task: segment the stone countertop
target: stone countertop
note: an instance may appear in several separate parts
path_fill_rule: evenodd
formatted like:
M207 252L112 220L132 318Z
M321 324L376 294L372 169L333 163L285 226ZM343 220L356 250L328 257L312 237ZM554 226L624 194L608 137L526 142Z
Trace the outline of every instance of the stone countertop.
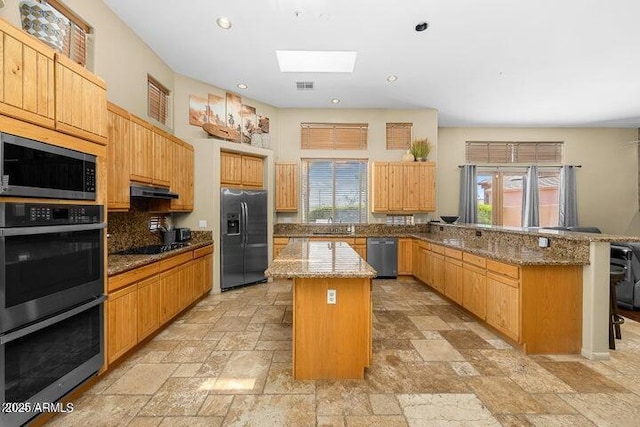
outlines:
M125 255L109 254L107 260L107 272L108 276L112 276L132 270L154 262L187 252L213 244L213 240L200 240L196 241L192 241L185 247L157 254L147 255Z
M376 276L376 271L348 244L344 242L318 241L311 241L307 239L298 239L290 242L287 246L269 266L265 272L266 277L281 278L372 278Z

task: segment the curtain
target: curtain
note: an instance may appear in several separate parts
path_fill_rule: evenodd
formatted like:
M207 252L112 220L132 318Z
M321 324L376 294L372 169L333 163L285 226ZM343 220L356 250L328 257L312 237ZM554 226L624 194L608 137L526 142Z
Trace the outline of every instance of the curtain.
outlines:
M522 227L538 227L540 223L539 196L538 173L538 166L534 165L528 167L527 173L523 181L522 221Z
M562 166L560 173L559 209L559 226L566 227L573 227L578 225L577 210L576 187L575 166Z
M477 223L477 178L476 165L465 165L461 167L460 180L459 218L460 223Z

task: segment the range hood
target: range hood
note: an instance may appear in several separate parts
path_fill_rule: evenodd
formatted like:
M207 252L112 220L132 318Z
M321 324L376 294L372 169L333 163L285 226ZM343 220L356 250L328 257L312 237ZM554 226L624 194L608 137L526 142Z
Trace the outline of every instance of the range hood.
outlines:
M169 189L158 187L153 187L131 184L130 187L130 196L133 198L161 199L169 200L174 199L178 199L179 195L170 191Z

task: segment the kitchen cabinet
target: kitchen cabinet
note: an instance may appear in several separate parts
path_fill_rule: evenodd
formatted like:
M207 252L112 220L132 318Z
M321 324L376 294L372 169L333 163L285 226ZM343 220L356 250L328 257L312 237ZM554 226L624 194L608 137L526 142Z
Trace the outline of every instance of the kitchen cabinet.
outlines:
M258 157L242 155L241 180L242 186L261 188L263 187L264 178L263 163L263 158Z
M372 211L384 213L431 212L436 210L435 197L435 163L431 162L375 162L373 166L372 191Z
M194 151L192 146L182 141L174 136L170 135L168 141L172 155L170 157L170 169L172 172L170 178L170 186L171 190L179 195L179 198L171 200L170 207L170 211L175 211L188 212L193 210L194 202Z
M362 259L366 260L367 258L367 245L366 238L356 238L352 241L355 243L351 244L351 245L353 249L357 252Z
M65 56L55 53L55 104L56 116L55 127L59 131L101 144L107 144L108 132L107 103L107 91L105 82L100 78Z
M242 185L242 174L241 170L242 166L242 157L240 154L221 151L220 155L221 159L221 167L220 171L221 175L221 184L225 185L236 186Z
M108 124L107 165L108 169L107 178L107 206L108 210L117 211L127 211L130 207L130 154L130 116L127 111L111 103L108 103Z
M486 314L486 322L511 338L517 341L520 335L519 306L519 280L490 271L487 271L486 286L487 307Z
M445 248L444 284L444 294L452 300L459 304L462 304L463 298L463 271L462 252L458 250L447 248Z
M445 266L444 247L432 244L431 245L431 250L429 256L429 262L430 270L426 278L428 284L442 294L445 294Z
M111 363L133 348L137 343L137 298L136 287L128 287L109 295L107 302L107 362Z
M485 269L469 263L463 263L463 288L462 303L463 307L473 313L481 319L486 320L486 278Z
M413 239L409 238L398 238L398 275L411 275L413 270L412 271L413 245Z
M130 180L141 183L149 184L153 183L154 154L153 149L154 147L152 126L144 120L132 114L131 113L130 130L130 156L131 160L130 171Z
M425 283L430 284L430 279L429 279L432 262L430 258L430 252L431 244L425 242L419 241L417 247L417 252L416 257L413 261L414 269L414 273L421 281Z
M55 103L54 50L21 30L0 19L0 113L9 116L45 127L55 128Z
M285 237L274 237L273 240L273 259L277 258L281 251L286 247L289 242L289 238Z
M141 341L150 335L160 327L161 322L160 299L160 279L159 275L155 275L138 283L137 288L137 307L138 311L137 326L137 342Z
M275 202L275 208L277 212L294 212L298 211L298 164L294 162L275 162L275 185L276 189Z
M196 281L199 285L196 295L203 295L211 291L213 286L213 246L212 246L194 250L194 257Z
M172 172L172 160L176 160L173 156L173 143L170 139L170 135L166 132L156 127L152 127L153 151L152 185L166 187L170 187Z

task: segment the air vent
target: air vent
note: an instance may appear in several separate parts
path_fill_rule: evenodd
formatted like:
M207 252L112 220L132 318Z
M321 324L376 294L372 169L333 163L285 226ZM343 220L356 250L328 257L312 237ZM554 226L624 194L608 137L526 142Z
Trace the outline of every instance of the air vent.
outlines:
M314 83L312 82L296 82L296 86L298 90L313 90L314 86Z

